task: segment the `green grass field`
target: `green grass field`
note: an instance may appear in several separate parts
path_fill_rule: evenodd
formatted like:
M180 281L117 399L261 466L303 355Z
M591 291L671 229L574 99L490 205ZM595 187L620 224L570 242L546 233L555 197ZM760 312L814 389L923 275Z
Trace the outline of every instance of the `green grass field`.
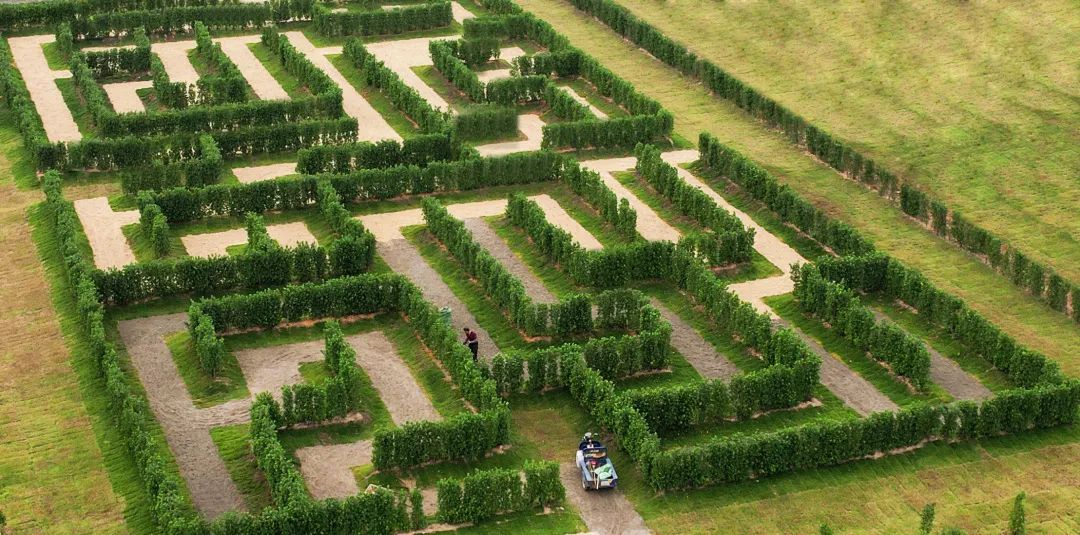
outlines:
M1075 60L1080 44L1080 10L1070 0L1041 0L1020 5L1006 2L906 2L877 5L859 1L809 3L790 0L764 3L683 1L660 8L647 0L618 0L624 6L703 57L714 62L812 122L822 126L977 222L1075 281L1080 280L1080 192L1075 179L1080 165L1080 105L1080 79Z

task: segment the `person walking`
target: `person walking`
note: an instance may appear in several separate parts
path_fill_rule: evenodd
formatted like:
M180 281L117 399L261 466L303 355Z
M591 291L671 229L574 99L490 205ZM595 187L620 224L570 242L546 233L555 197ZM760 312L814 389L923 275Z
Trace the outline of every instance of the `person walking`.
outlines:
M478 357L478 345L479 343L477 333L466 326L464 329L465 337L464 344L472 351L473 361L477 363Z

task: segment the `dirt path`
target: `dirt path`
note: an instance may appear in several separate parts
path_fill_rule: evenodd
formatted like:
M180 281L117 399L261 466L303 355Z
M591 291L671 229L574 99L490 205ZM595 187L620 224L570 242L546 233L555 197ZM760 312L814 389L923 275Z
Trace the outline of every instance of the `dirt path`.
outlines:
M200 77L189 59L188 52L196 47L196 43L193 39L184 41L160 42L152 44L152 52L158 55L171 82L180 82L195 85Z
M567 499L580 513L591 533L598 535L642 535L652 533L620 489L609 491L586 491L582 488L580 469L572 462L560 463L560 480L566 488Z
M69 71L54 71L49 68L42 46L55 41L55 35L34 35L23 37L14 37L8 39L14 62L23 78L43 124L46 135L51 142L68 142L81 140L82 136L72 114L55 82L56 78L66 78L71 76Z
M346 114L357 119L359 123L359 140L374 142L389 139L400 141L401 137L373 107L358 93L356 89L336 68L325 56L331 51L316 48L301 31L289 31L285 33L290 43L318 68L334 81L342 89L342 104Z
M464 327L470 327L477 331L480 344L480 357L489 360L500 351L487 332L479 328L479 323L462 301L460 301L439 275L424 259L417 249L407 240L403 238L390 241L378 241L376 245L378 254L390 267L393 271L404 275L421 289L425 298L437 307L449 307L452 312L452 323L459 334Z
M773 277L748 281L731 285L727 288L743 301L747 302L759 312L773 316L777 316L764 302L762 298L786 294L792 292L795 285L788 274L784 274Z
M296 449L295 454L300 463L300 470L309 491L313 498L318 499L336 498L340 499L360 493L352 467L365 465L372 463L372 440L362 440L355 443L313 446Z
M281 387L304 382L298 367L303 363L323 361L324 340L313 340L308 342L296 343L249 349L233 352L244 376L249 391L253 396L261 392L270 392L276 399L280 399Z
M358 364L363 368L390 414L395 424L400 425L412 421L431 421L442 419L425 392L418 383L390 340L380 331L348 336L347 341L356 351ZM371 463L372 455L372 443L369 439L349 444L315 446L298 449L296 455L300 462L301 470L310 492L315 499L332 498L342 498L356 494L360 491L351 468Z
M648 241L668 241L677 242L681 236L679 231L666 222L654 211L623 185L613 176L612 172L631 170L635 167L636 159L632 157L624 157L580 162L582 166L598 173L604 182L615 194L620 200L625 198L637 213L637 229L639 234Z
M561 88L567 92L573 99L583 105L588 106L590 110L597 119L604 120L608 119L608 115L593 105L573 88L569 86L561 86Z
M958 364L944 356L931 345L923 339L922 344L927 348L931 360L930 373L931 381L942 388L957 400L980 400L993 397L993 393L982 383L962 369ZM875 308L871 308L876 320L893 322L888 316Z
M587 250L598 250L603 248L602 244L586 229L576 220L553 198L547 195L539 195L529 197L542 208L548 221L553 225L569 233L577 243Z
M164 341L165 336L185 329L186 313L181 313L124 321L118 324L119 333L141 383L145 389L149 405L161 427L197 509L208 518L213 518L227 511L245 509L243 498L229 474L209 433L211 427L243 421L247 418L248 402L228 404L231 413L221 410L203 411L196 408Z
M816 340L784 320L775 317L774 322L778 324L792 329L822 361L820 382L846 404L861 415L866 416L874 412L889 411L897 411L899 407L867 381L830 353Z
M540 303L553 303L558 300L546 287L543 283L521 259L517 256L500 236L490 227L485 220L478 218L464 219L464 224L472 233L477 242L482 246L512 274L524 283L526 294L532 299Z
M228 247L244 244L248 241L246 229L233 229L225 231L181 236L181 241L189 255L195 257L226 256ZM294 222L285 224L267 225L267 232L271 238L283 247L294 247L300 243L318 243L315 238L308 229L304 222Z
M260 166L234 168L232 171L237 180L244 184L274 179L298 173L297 172L295 162L287 162Z
M658 309L661 315L672 327L671 345L686 359L703 378L709 379L720 378L728 380L739 373L739 369L710 343L702 337L700 333L675 313L666 307L656 299L652 297L651 304Z
M411 68L415 67L433 65L428 49L429 41L446 38L420 38L415 39L398 40L370 43L365 45L370 53L382 62L402 79L403 83L417 91L427 102L437 109L447 111L451 109L449 103L445 100L432 88L423 81ZM451 5L457 6L457 2Z
M286 100L290 98L288 94L260 61L247 45L260 42L262 38L258 35L249 35L247 36L223 37L214 40L220 45L222 50L239 69L258 98L264 100Z
M347 340L357 352L357 361L371 380L374 387L387 408L395 424L401 425L407 422L439 420L441 417L424 390L418 383L390 340L380 330L348 337Z
M136 262L135 256L122 231L122 227L139 222L139 212L135 210L114 213L105 196L96 198L75 200L73 204L92 250L95 264L99 269L121 268L126 265Z
M486 157L504 155L518 152L535 151L540 150L543 136L542 129L545 123L535 114L521 114L518 119L518 127L520 132L525 135L526 140L490 144L475 147L480 155Z
M126 82L103 84L102 87L107 94L110 101L115 112L120 113L145 112L145 106L141 98L137 93L138 90L152 88L154 84L150 81L135 81L133 82Z

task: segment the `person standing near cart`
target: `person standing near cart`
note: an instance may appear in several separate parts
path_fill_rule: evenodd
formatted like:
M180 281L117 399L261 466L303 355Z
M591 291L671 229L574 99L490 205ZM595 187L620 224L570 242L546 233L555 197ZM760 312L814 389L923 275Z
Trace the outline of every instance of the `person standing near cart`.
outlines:
M464 343L472 353L474 362L478 362L478 345L479 343L477 333L466 326L464 329L465 337Z

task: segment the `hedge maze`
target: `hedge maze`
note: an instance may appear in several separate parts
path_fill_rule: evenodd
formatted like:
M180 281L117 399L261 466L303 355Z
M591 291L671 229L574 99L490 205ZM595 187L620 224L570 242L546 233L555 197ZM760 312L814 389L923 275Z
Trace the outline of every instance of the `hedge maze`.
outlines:
M686 491L904 454L931 443L991 440L1076 421L1080 383L916 271L881 253L855 228L835 221L754 162L706 134L693 145L672 135L675 116L536 17L508 0L407 2L288 0L248 3L189 0L53 0L0 7L0 27L19 36L0 39L0 91L38 172L49 236L63 262L81 330L109 404L108 424L120 430L156 531L167 533L395 533L493 522L509 532L647 531L628 493L617 490L603 502L583 491L573 457L581 432L596 431L610 447L624 486L679 501ZM727 96L722 74L618 24L617 4L579 3L665 60L706 78ZM957 213L940 226L941 208L899 184L902 208L945 234L963 224ZM746 92L748 103L819 153L820 132ZM1054 307L1068 308L1054 275L1041 272ZM480 359L461 342L463 326L480 332ZM662 225L675 240L646 239L648 225ZM836 160L852 165L853 152L841 147ZM1029 285L1038 268L1021 269ZM539 412L557 421L532 421Z

